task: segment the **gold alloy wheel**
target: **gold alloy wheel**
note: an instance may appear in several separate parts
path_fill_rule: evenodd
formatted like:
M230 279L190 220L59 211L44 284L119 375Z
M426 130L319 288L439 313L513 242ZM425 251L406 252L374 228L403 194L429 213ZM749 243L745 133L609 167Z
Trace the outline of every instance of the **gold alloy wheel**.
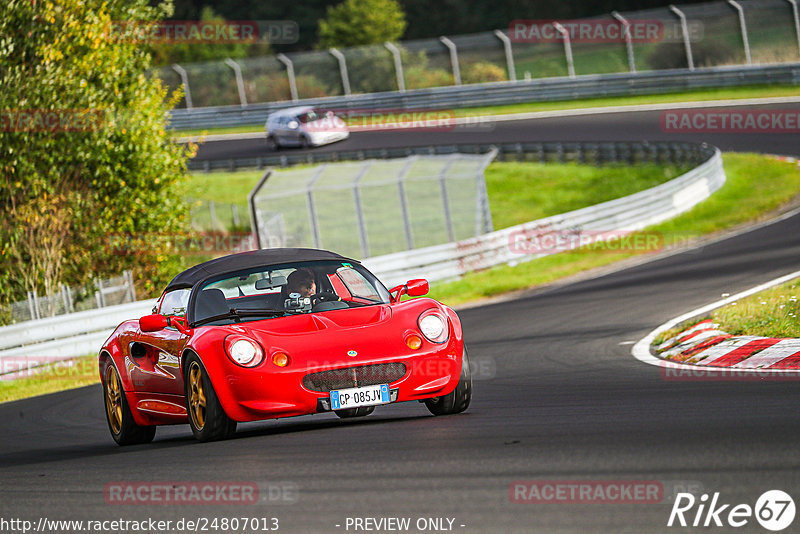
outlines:
M206 399L203 386L202 375L202 370L198 362L194 361L190 364L189 373L189 406L192 419L197 429L202 430L204 426L206 413Z
M122 426L123 409L122 406L122 391L118 377L113 365L108 365L106 370L105 385L106 392L105 401L107 414L111 430L115 435L120 433Z

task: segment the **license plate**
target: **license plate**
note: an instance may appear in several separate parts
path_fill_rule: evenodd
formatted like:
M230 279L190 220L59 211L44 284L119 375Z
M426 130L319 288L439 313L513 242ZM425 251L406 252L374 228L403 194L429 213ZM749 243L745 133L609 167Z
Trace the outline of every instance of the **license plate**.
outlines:
M333 410L345 409L363 406L369 406L390 403L390 396L388 384L378 385L368 386L331 391L330 394L331 405Z

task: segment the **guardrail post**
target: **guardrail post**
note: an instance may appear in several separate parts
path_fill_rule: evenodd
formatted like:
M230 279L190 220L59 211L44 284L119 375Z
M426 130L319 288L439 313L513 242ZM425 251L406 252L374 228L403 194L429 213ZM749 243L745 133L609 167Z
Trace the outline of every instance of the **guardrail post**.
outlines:
M72 313L76 310L74 310L74 305L72 293L70 287L65 285L64 288L68 306L68 313Z
M497 156L499 152L498 148L493 146L484 160L482 165L477 174L478 188L478 215L476 223L476 228L478 225L483 226L476 232L476 236L482 233L489 233L493 231L493 227L487 187L486 188L485 171L488 166Z
M136 294L135 287L131 270L126 270L125 273L127 279L129 291L130 298L130 302L136 302Z
M612 11L611 15L622 25L623 29L626 46L627 58L628 58L629 70L632 74L636 72L634 53L632 37L630 30L630 22L617 11Z
M751 53L747 31L746 22L743 7L735 0L727 0L728 4L732 6L738 13L738 15L742 37L746 58L746 62L749 66L752 64Z
M211 222L211 226L212 230L218 230L215 206L214 201L209 201L208 204L210 218Z
M791 4L792 8L795 30L798 43L798 50L800 53L800 15L798 12L798 6L796 0L786 0Z
M27 291L27 298L30 316L32 321L33 320L37 319L37 315L34 306L35 306L34 301L31 290Z
M240 65L232 59L228 58L224 60L225 64L232 68L235 74L240 101L241 108L247 107L247 102L243 80Z
M407 249L410 250L414 248L413 235L411 226L410 215L404 185L404 181L413 164L418 159L415 157L411 157L399 174L397 182L398 186L398 193L401 210L403 217Z
M98 305L101 308L106 306L104 288L102 279L97 278L96 281L96 287L99 289L96 293Z
M504 49L506 60L509 79L511 81L517 81L512 47L510 38L500 30L494 30L494 35L502 42Z
M405 92L406 88L405 87L402 59L400 51L397 46L390 42L385 42L384 45L387 49L392 54L393 58L398 88L399 92Z
M360 182L367 173L371 166L371 162L366 162L353 181L353 191L355 207L355 210L359 232L360 244L363 258L369 257L369 246L365 220L364 217L360 192Z
M320 235L318 218L315 207L313 196L313 187L328 165L321 165L317 170L309 181L306 188L307 202L309 213L310 226L314 248L321 248L321 235Z
M444 36L440 36L440 41L448 48L450 56L452 71L454 79L455 85L459 86L462 84L461 79L460 70L457 52L457 48L454 42L448 38Z
M564 26L557 22L553 22L554 27L562 36L564 43L565 52L567 63L569 77L572 78L576 77L575 73L573 56L571 46L571 40L568 32Z
M340 74L345 95L348 96L351 94L351 91L348 73L347 69L345 56L336 48L329 49L329 53L334 56L337 60L339 65Z
M669 9L680 19L685 51L687 59L688 68L693 71L695 69L694 64L687 22L685 14L679 9L673 5L669 5Z
M64 307L64 313L70 313L70 304L68 298L68 294L65 285L61 284L60 288L60 292L62 300Z
M455 241L455 236L450 208L446 182L446 176L455 161L454 159L450 159L444 167L439 176L440 190L443 206L443 211L448 239L449 243Z
M293 66L293 62L284 54L280 53L276 55L276 59L285 65L286 68L290 91L292 101L295 102L299 99L297 90L295 74Z
M187 72L178 64L173 64L172 67L179 75L181 79L184 90L184 97L186 104L186 109L191 109L193 108L191 95Z

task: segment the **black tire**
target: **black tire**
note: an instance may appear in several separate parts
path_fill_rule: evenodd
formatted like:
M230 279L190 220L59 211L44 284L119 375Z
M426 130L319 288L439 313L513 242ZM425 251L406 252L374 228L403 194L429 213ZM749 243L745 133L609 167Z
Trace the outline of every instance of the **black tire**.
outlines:
M280 148L275 138L271 135L270 135L266 137L266 147L268 151L276 151Z
M337 416L344 419L348 418L359 417L363 417L369 415L374 411L375 407L373 406L364 406L360 407L338 410L334 410Z
M225 439L235 433L237 423L226 415L221 405L206 371L199 357L192 353L187 359L184 371L184 380L187 412L191 429L196 439L203 442Z
M136 424L127 401L120 377L110 360L105 360L102 377L106 417L110 433L117 444L121 446L149 443L153 440L156 432L156 426L143 426Z
M460 413L466 410L469 406L471 400L472 390L472 386L471 371L469 365L467 350L465 345L463 352L461 375L458 383L456 387L450 394L426 400L425 405L432 414L437 415L447 415Z
M300 148L303 149L308 149L312 146L308 138L308 137L304 136L304 135L300 137Z

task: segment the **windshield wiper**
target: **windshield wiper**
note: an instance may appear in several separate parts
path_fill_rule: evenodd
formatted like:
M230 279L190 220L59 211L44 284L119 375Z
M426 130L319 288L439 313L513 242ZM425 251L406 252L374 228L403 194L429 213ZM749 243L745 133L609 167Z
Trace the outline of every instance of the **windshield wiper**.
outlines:
M194 326L200 326L207 323L230 318L239 319L243 317L257 317L266 316L275 317L282 316L286 314L285 310L269 309L239 309L231 308L228 312L204 318L194 322Z

